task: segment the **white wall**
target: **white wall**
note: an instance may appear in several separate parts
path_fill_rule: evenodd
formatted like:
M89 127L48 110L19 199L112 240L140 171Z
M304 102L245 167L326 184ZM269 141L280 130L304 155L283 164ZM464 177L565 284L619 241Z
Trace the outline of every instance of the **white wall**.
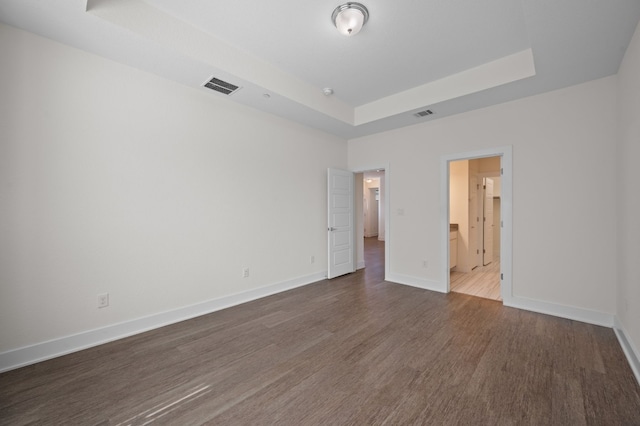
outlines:
M0 236L0 353L29 345L127 321L298 278L313 277L326 271L326 167L346 168L346 141L234 103L212 92L186 87L7 26L0 25ZM97 310L97 294L109 292L111 307ZM250 267L250 278L241 278L242 267Z
M492 178L494 182L493 191L494 197L500 197L501 195L501 178L499 177L492 177Z
M640 270L637 265L640 254L640 193L638 187L639 178L637 171L640 158L640 25L639 25L625 55L618 74L619 143L618 148L618 251L617 268L619 272L617 305L619 321L626 331L626 335L635 350L636 357L640 357ZM636 371L636 376L640 381L640 371Z
M349 167L356 171L368 164L388 163L394 175L388 193L390 198L390 273L405 277L442 282L442 262L446 262L446 254L440 252L440 176L441 156L509 145L513 146L513 290L515 296L612 315L615 311L616 245L615 225L616 161L614 142L616 135L616 77L609 77L584 84L430 122L349 141ZM429 268L422 268L423 258L429 261ZM403 209L404 215L397 215L398 209ZM593 119L596 105L597 119Z
M462 272L470 272L469 245L470 230L469 219L469 160L450 162L450 209L449 224L458 224L457 243L457 260L455 270Z
M499 174L501 166L501 161L500 157L490 157L474 160L478 165L478 172L480 173Z
M109 326L297 278L321 275L326 265L326 167L347 168L347 149L340 139L153 76L0 24L0 301L0 353L97 328ZM392 274L439 281L445 254L440 252L440 157L444 155L507 145L513 145L514 187L514 293L523 297L607 313L616 313L633 346L640 348L640 274L634 264L640 253L640 197L635 187L634 161L640 157L640 36L637 30L617 76L509 103L350 141L348 147L348 168L363 171L372 165L388 164L392 168L389 248ZM111 307L97 310L97 293L110 292ZM240 278L243 266L252 269L250 278ZM551 215L543 205L560 206ZM619 138L617 158L611 144ZM612 283L618 281L618 298Z

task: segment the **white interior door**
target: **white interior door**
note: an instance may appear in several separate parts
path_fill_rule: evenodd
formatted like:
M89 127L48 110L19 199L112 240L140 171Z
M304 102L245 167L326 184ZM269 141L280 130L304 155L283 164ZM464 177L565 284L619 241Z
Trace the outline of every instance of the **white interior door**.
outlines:
M469 202L468 206L469 214L469 257L469 268L473 269L478 266L479 262L478 226L479 225L477 192L478 190L477 176L471 176L469 179Z
M484 226L483 222L484 214L484 182L483 178L477 177L478 184L476 188L477 204L478 209L476 211L476 228L477 236L476 255L477 265L483 265L484 245Z
M483 265L487 265L493 261L493 216L493 180L489 178L484 178L484 219L483 226L484 224L483 261Z
M355 271L354 252L354 186L355 180L353 172L335 169L328 169L328 275L329 279Z

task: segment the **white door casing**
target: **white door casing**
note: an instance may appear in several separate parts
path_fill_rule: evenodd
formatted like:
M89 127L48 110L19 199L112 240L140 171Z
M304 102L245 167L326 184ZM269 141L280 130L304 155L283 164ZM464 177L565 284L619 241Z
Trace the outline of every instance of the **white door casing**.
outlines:
M505 306L513 306L513 284L512 279L513 243L512 239L513 191L513 149L511 145L499 147L442 155L441 159L440 176L441 189L440 193L441 251L444 255L440 265L442 280L441 291L450 292L449 249L449 227L450 163L456 161L501 156L501 194L500 243L501 297Z
M327 276L329 279L355 271L354 250L354 188L355 178L354 173L348 171L330 168L327 173L328 179L328 222L327 226L328 244L328 272Z

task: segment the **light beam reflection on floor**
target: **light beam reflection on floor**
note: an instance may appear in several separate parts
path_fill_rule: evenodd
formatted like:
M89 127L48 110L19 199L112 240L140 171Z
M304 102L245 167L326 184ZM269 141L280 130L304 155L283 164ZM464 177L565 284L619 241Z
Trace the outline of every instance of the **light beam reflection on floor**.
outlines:
M188 390L187 389L188 394L176 400L163 402L152 407L122 422L117 424L117 426L122 426L147 425L179 408L183 405L188 403L203 396L211 391L211 386L209 385L201 384Z

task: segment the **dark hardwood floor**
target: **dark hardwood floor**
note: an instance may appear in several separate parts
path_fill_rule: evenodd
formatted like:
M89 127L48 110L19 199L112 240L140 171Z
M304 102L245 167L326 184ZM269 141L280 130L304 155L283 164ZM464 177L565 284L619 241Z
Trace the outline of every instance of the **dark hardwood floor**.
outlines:
M640 390L611 329L504 307L498 302L455 293L445 295L382 281L384 243L368 239L367 268L347 276L318 283L0 375L0 424L103 425L111 424L228 425L427 424L440 425L640 425Z

